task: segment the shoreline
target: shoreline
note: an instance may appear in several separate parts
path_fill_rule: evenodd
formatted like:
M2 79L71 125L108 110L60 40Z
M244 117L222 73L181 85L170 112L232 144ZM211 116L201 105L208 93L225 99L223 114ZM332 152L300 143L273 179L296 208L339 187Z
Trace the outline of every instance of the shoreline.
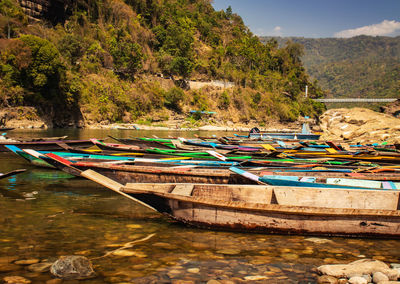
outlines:
M110 124L108 125L96 125L85 127L87 129L99 129L122 130L145 130L168 131L223 131L230 132L234 131L243 132L248 132L255 126L227 126L205 125L197 127L187 127L183 128L176 126L177 127L157 126L146 125L134 124ZM295 129L289 128L266 128L257 126L262 131L274 131L279 132L296 131Z

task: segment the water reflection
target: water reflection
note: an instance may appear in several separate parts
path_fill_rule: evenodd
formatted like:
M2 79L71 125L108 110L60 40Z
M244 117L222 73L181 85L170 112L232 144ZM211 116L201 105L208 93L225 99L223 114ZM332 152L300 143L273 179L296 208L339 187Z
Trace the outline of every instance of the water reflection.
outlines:
M388 263L400 261L399 240L390 240L335 238L317 238L301 236L289 236L237 233L202 230L184 226L175 222L167 217L147 209L85 179L73 178L55 170L35 168L10 154L0 154L0 173L19 168L28 168L25 173L0 181L0 280L9 275L17 275L24 276L38 283L44 283L52 278L49 273L32 273L24 267L8 263L4 259L25 259L54 260L63 255L79 254L91 258L99 278L84 281L87 283L171 283L172 279L190 280L196 283L204 283L211 279L228 279L236 283L248 282L255 283L316 283L316 278L312 268L326 263L347 262L366 257L382 260ZM109 132L78 131L72 130L72 138L106 137ZM117 250L130 242L134 245L122 252ZM127 137L134 134L120 130L120 137ZM55 131L47 132L48 136L66 135ZM171 135L183 136L187 133L170 134L165 132L160 137Z
M16 182L16 178L15 176L11 176L13 177L8 177L10 178L6 179L8 182L6 186L6 189L11 190L15 190L15 187L17 183Z

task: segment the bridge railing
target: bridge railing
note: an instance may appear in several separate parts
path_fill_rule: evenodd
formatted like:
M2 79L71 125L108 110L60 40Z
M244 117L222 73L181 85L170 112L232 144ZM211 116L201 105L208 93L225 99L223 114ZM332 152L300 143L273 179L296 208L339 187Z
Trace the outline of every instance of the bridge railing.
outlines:
M326 99L315 99L315 101L326 103L338 103L357 102L393 102L399 99L399 98L356 98L342 98L332 99L328 99L324 98Z

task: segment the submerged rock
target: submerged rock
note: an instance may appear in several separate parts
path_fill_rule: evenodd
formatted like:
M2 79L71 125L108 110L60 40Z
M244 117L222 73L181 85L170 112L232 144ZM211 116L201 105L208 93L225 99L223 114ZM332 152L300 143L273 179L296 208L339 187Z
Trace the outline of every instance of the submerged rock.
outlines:
M51 266L52 266L52 263L48 262L41 262L43 263L38 263L30 265L27 268L29 271L42 273L45 272L49 271Z
M4 283L9 284L27 284L31 283L31 280L28 279L20 276L8 276L3 278Z
M21 266L15 264L7 263L5 264L0 264L0 273L10 272L12 271L16 271L21 269Z
M306 241L312 242L318 244L333 243L333 241L328 239L319 238L313 237L304 239Z
M70 256L62 256L55 262L51 265L50 271L53 275L59 278L70 280L77 279L85 279L92 278L96 276L91 263L90 260L83 256L77 256L74 255Z
M39 263L40 260L38 259L21 259L23 260L18 260L14 262L15 264L20 265L29 265Z

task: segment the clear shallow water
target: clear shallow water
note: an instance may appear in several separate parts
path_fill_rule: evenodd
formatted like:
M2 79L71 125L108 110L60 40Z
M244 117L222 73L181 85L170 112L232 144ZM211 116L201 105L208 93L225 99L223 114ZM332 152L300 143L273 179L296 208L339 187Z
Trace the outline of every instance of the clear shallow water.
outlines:
M62 255L80 254L91 259L98 277L84 283L170 283L174 280L191 280L195 283L204 283L212 279L228 279L236 283L271 283L316 283L315 267L323 264L340 262L345 263L364 257L374 258L388 262L400 262L400 240L333 238L314 239L308 236L288 236L210 231L183 226L160 214L149 210L87 180L70 177L64 173L48 169L39 169L26 164L24 160L7 153L0 153L0 172L21 168L29 169L25 173L0 181L0 279L10 275L23 276L38 284L52 279L50 273L30 272L25 266L17 265L10 266L9 261L22 259L55 260ZM177 136L191 137L195 134L209 136L213 134L228 135L233 133L186 132L105 130L42 130L10 132L14 136L34 137L67 135L71 138L106 138L108 134L119 137L156 135L160 137ZM106 254L136 240L124 253Z

